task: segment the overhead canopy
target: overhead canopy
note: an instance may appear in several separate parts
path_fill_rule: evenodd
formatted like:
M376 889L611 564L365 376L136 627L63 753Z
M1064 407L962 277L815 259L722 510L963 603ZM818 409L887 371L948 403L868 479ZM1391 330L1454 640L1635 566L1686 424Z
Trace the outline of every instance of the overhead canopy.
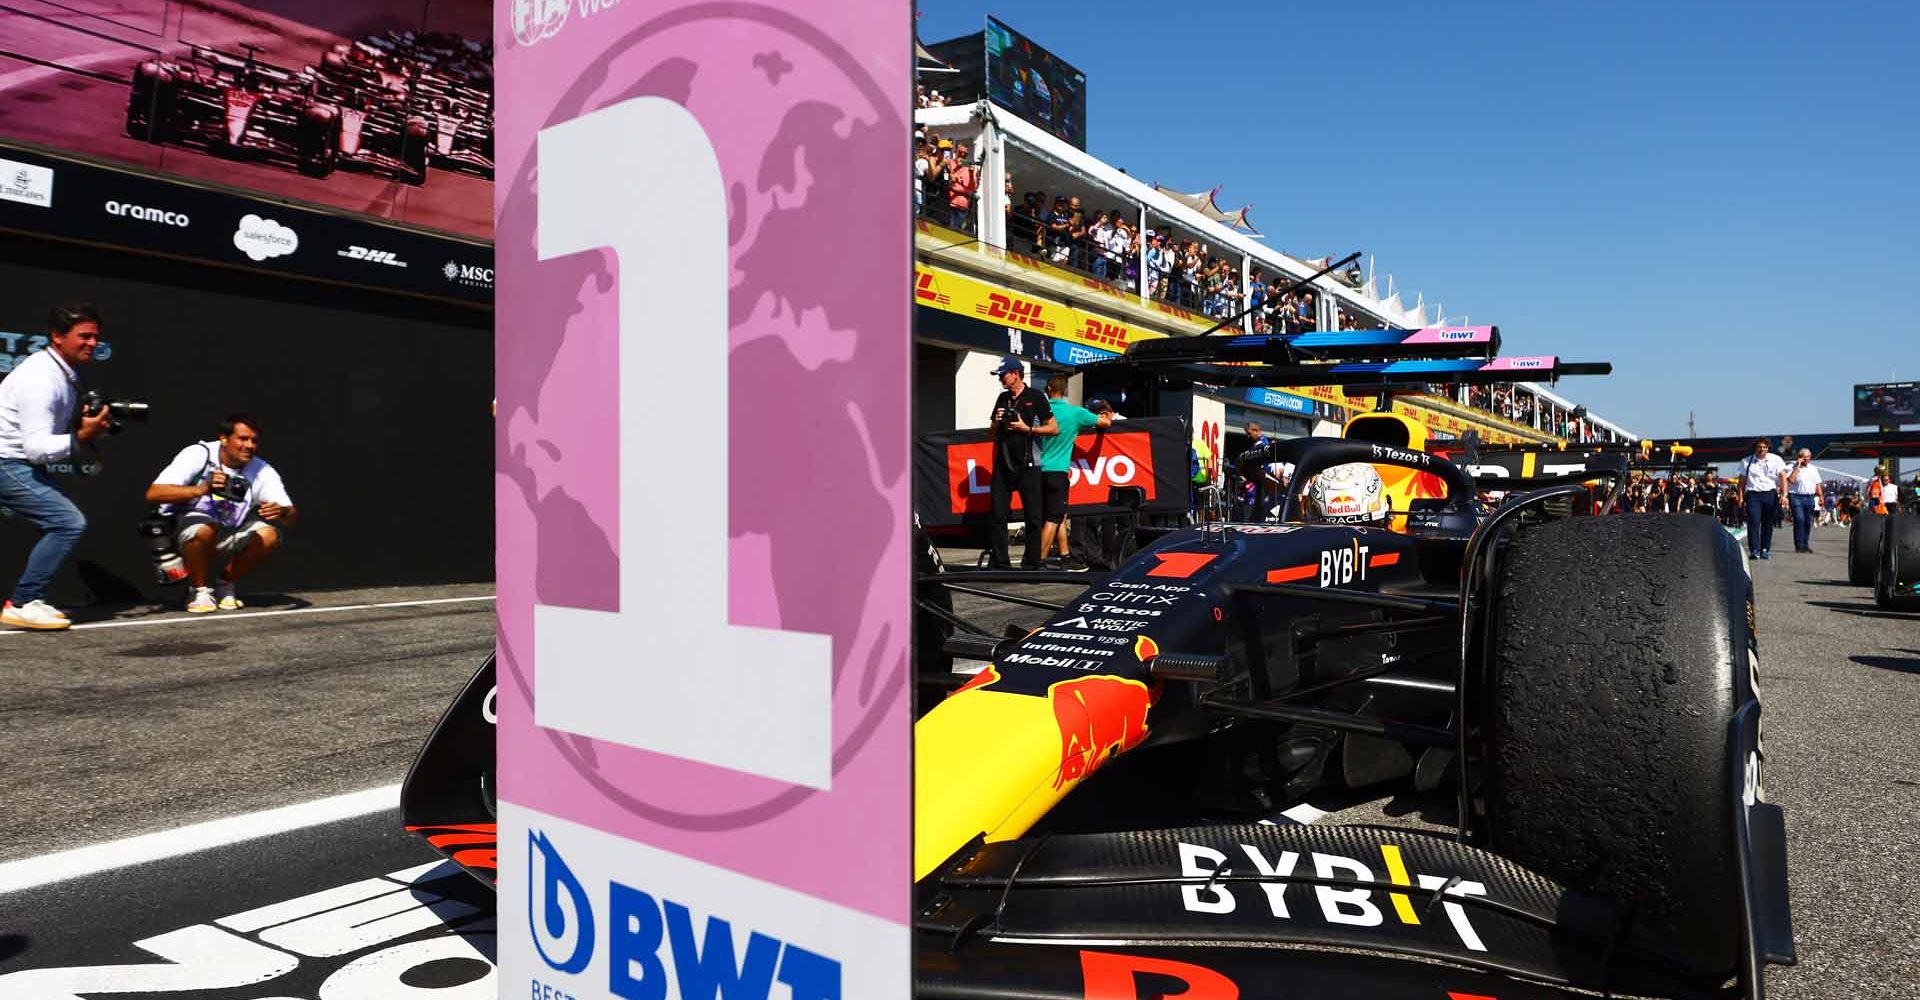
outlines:
M1203 192L1183 193L1155 183L1154 190L1188 207L1213 221L1250 233L1257 233L1250 224L1249 217L1250 205L1231 212L1221 210L1215 200L1219 187Z

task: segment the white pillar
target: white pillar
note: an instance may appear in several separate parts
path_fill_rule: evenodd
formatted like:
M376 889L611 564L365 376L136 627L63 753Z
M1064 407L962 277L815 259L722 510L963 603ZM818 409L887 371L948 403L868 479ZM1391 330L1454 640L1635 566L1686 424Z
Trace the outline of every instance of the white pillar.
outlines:
M1008 196L1005 191L1006 181L1006 153L1004 136L995 126L991 116L984 120L978 140L978 147L983 158L981 169L981 188L977 202L976 232L981 240L988 245L1005 248L1007 243L1006 220Z

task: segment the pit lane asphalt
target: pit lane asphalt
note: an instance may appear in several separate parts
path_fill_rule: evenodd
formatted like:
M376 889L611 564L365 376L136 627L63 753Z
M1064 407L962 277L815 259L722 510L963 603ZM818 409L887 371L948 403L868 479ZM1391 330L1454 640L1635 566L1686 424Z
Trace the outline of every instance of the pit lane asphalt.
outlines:
M397 781L418 742L491 643L491 604L466 604L98 630L53 636L0 637L0 675L8 678L0 713L0 821L9 858ZM1913 997L1920 974L1920 882L1908 873L1920 808L1920 744L1911 719L1920 705L1920 615L1882 612L1865 589L1844 586L1844 530L1819 529L1812 556L1785 552L1753 565L1760 619L1768 797L1787 808L1799 968L1770 970L1769 996L1791 1000ZM392 810L337 823L0 896L0 974L72 965L158 961L133 942L431 862L432 852L400 832ZM454 877L412 890L405 920L336 947L311 945L288 974L253 987L132 995L251 1000L266 995L324 1000L326 979L383 965L390 991L361 989L374 1000L440 984L447 1000L492 988L476 963L491 958L491 924L459 905L472 891ZM1359 802L1337 796L1317 798L1329 821L1417 825L1423 803L1400 792ZM320 605L485 593L475 589L316 596ZM1001 610L999 623L1039 623L1044 611ZM992 623L985 606L963 596L957 609ZM225 647L193 652L186 642Z

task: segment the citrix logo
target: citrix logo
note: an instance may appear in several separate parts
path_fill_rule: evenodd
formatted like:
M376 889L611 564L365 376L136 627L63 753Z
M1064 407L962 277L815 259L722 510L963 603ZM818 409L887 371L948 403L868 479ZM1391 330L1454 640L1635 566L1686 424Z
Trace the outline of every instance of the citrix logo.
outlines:
M536 949L547 965L559 972L573 974L583 971L591 961L595 940L595 922L585 889L543 832L529 831L528 919Z

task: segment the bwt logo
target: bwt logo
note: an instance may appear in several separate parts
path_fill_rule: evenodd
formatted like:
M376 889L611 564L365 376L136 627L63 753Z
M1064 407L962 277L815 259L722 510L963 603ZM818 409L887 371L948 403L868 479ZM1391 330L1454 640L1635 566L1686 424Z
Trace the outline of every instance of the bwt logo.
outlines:
M658 899L639 889L609 879L606 895L607 918L605 926L609 992L628 1000L664 1000L669 994L686 998L724 997L728 1000L770 1000L777 982L787 987L783 1000L841 1000L841 963L758 931L748 933L744 953L737 952L732 922L717 916L707 916L703 933L695 934L693 913L685 904ZM595 913L585 888L545 834L529 830L528 918L537 952L549 968L566 975L579 975L593 962L597 938ZM535 982L535 996L562 992Z
M1447 330L1439 333L1438 338L1442 341L1458 341L1471 339L1475 336L1474 332L1469 330Z

